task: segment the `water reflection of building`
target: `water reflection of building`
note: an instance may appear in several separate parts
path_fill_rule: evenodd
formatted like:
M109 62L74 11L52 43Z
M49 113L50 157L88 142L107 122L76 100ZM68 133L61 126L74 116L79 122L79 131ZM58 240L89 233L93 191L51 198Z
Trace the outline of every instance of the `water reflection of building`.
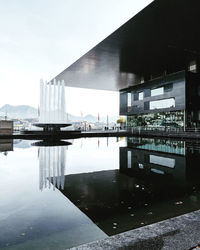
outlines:
M183 185L189 181L195 179L197 174L199 173L196 162L200 162L200 145L198 142L184 141L178 141L165 139L137 138L133 137L127 139L127 147L120 147L120 170L125 173L129 173L134 172L134 174L146 174L148 175L154 173L161 175L170 176L173 180L178 181L179 179L179 184Z
M120 147L120 171L124 173L131 173L135 175L139 174L144 175L144 174L149 175L156 174L164 176L168 176L171 180L176 181L180 184L184 185L186 180L186 157L182 154L173 154L163 153L161 150L165 148L156 148L154 144L153 147L154 151L146 150L139 147L134 148L130 147ZM170 149L169 145L165 145L168 150L174 150L174 148ZM176 148L174 152L177 152ZM159 151L154 150L156 149Z
M190 149L188 154L188 144L180 141L165 141L158 139L151 140L145 139L139 142L137 138L132 138L125 147L120 147L120 169L87 173L74 174L65 176L66 181L64 189L61 192L69 199L107 234L111 235L135 228L139 227L143 224L149 224L171 217L195 210L200 206L200 196L193 191L200 189L199 180L198 176L200 171L194 165L193 157L200 157L200 151L196 151L196 145L194 150L195 154L192 153ZM175 206L175 201L183 201L183 206ZM191 200L195 195L195 199Z
M166 153L182 155L185 155L185 141L176 141L163 138L162 139L146 138L134 137L130 137L127 139L128 147L130 147L140 149L144 149L144 150L161 152Z
M52 182L53 186L55 190L55 187L59 189L64 189L65 177L64 172L65 174L66 156L66 151L67 147L65 146L58 146L54 147L52 146L48 146L46 147L40 147L39 150L39 187L41 191L45 188L50 187Z

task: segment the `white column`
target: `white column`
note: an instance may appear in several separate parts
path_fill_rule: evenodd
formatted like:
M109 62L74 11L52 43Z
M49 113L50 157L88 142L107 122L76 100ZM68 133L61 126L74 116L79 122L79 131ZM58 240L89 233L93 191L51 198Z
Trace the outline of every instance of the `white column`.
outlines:
M56 184L55 171L55 147L53 147L53 190L55 190Z
M64 190L65 178L65 174L64 176L65 172L65 168L66 154L66 149L67 148L63 147L61 149L61 189Z
M63 123L66 121L66 117L65 119L66 115L66 109L65 104L66 106L65 101L65 84L63 79L62 84L62 101L61 99L62 103L62 121Z
M56 83L56 89L55 102L55 107L56 111L55 118L55 122L57 122L58 118L58 80Z
M60 147L57 147L57 163L56 161L57 169L57 188L60 188L60 183L59 172L59 168L60 156L59 152L60 154Z
M47 118L47 84L45 81L44 88L44 121L46 124Z
M61 81L61 92L60 105L61 109L60 107L60 119L63 124L63 81Z
M58 95L57 99L58 103L57 101L58 109L58 114L57 121L59 124L60 120L60 100L61 94L60 96L61 92L60 90L62 90L60 88L61 84L60 86L60 81L58 81Z
M59 115L60 113L59 117L59 121L61 124L62 120L62 84L60 80L60 90L59 103L59 111L60 109Z
M51 147L48 147L48 166L47 164L48 170L48 178L49 190L51 186L51 166L52 168L51 161L52 163L51 158Z
M49 92L50 90L49 85L46 81L47 89L47 94L46 92L47 96L46 105L47 114L47 118L46 123L50 122L49 121L50 110L49 109L49 98L50 100L49 96Z
M43 160L42 148L39 148L39 188L42 192L43 188L44 182L44 175L43 177L44 173L44 169Z
M51 124L52 120L52 84L50 81L49 86L49 121Z
M40 103L39 107L40 111L39 118L39 122L43 122L43 109L42 111L43 107L42 108L43 104L43 84L44 86L43 81L41 78L40 83Z
M53 95L53 122L56 122L56 87L57 89L56 84L56 79L54 79L53 84L54 88L53 86L53 92L54 90Z

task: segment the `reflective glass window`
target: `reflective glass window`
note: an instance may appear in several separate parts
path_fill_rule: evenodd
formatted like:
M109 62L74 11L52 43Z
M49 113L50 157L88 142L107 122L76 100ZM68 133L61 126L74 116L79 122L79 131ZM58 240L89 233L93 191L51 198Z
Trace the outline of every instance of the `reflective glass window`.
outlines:
M153 168L151 168L151 171L155 173L164 175L166 173L164 171Z
M139 100L143 100L144 93L142 92L140 92L139 95Z
M163 95L162 94L164 93L164 87L159 87L161 88L152 89L151 92L151 96Z
M131 93L128 93L127 96L127 106L130 107L131 107Z
M192 61L191 63L190 61L189 67L189 71L194 72L196 72L197 67L196 62L197 61Z
M127 163L127 167L130 168L131 168L132 161L131 160L132 156L132 152L131 151L127 151L128 160Z
M162 157L154 155L150 155L150 163L152 163L157 165L166 166L164 167L174 168L175 166L175 159L164 157Z
M155 101L150 101L150 110L159 109L170 108L175 107L175 99L173 98L168 98L170 99L166 99Z

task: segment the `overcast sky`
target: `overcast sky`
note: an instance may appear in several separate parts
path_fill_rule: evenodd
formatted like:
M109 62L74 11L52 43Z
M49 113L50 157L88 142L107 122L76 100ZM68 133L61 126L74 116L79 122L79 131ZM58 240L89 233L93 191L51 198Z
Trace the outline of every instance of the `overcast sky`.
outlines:
M39 102L39 79L49 80L57 75L120 26L151 2L151 0L0 0L0 106L8 103L14 105L26 104L37 107ZM66 94L67 112L80 115L80 112L95 114L98 112L113 114L118 113L118 93L110 92L81 89L66 88Z

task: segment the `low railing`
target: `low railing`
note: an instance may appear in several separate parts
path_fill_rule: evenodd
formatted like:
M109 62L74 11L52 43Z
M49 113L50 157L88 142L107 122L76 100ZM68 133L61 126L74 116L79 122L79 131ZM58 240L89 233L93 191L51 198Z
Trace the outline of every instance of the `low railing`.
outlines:
M195 132L199 133L200 132L200 128L186 128L186 130L184 131L189 132Z

